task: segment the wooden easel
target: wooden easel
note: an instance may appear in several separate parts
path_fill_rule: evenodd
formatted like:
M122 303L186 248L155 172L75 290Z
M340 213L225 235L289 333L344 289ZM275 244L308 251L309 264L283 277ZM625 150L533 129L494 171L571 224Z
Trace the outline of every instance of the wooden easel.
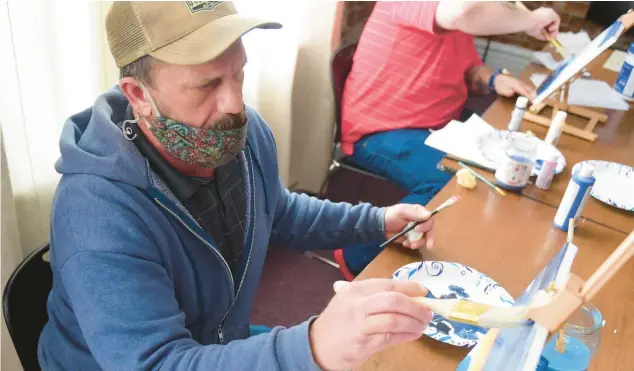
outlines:
M551 336L558 332L565 325L567 320L579 309L584 302L589 302L604 286L634 255L634 230L626 238L585 282L577 276L571 273L565 287L556 292L548 304L531 309L528 313L528 317L548 330ZM480 341L479 348L473 355L467 371L481 371L484 367L499 333L501 329L491 329ZM572 239L569 234L569 242Z
M564 84L562 88L553 93L551 97L538 104L532 105L524 115L524 119L546 127L549 127L557 112L562 111L589 119L587 125L582 129L564 123L562 131L568 134L593 142L597 139L597 135L593 130L599 122L603 123L607 122L607 114L598 112L591 109L579 106L572 106L568 105L569 88L574 81L581 76L583 72L580 72ZM539 114L545 107L552 107L552 117Z
M524 116L525 119L549 128L551 123L558 111L564 111L570 114L574 114L588 119L586 126L582 129L569 125L563 124L562 132L593 142L597 139L597 135L594 131L597 124L607 122L607 115L584 107L568 105L569 90L572 83L583 75L583 69L566 81L562 86L541 102L531 106ZM634 25L634 12L631 8L627 13L621 16L619 20L624 27L619 36L626 32L630 28ZM552 118L538 114L546 107L553 107ZM595 58L585 66L585 70L590 70L597 62L597 58Z

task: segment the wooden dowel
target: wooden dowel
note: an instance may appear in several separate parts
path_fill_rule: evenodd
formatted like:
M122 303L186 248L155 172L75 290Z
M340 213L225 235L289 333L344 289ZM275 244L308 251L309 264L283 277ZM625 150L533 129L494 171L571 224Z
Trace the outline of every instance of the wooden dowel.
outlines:
M485 336L480 339L477 346L477 350L472 353L471 359L469 364L468 371L481 371L486 363L490 354L496 339L500 331L500 328L494 328L489 330Z

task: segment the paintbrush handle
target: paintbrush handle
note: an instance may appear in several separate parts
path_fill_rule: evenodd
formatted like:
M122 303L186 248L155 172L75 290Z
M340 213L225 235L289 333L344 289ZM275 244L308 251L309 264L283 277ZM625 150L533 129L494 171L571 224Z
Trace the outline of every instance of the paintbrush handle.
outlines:
M634 229L629 235L612 253L599 267L585 283L581 290L581 295L586 301L590 301L595 295L634 255Z
M542 28L541 32L542 36L557 49L563 48L563 47L559 41L554 38L550 38L550 36L546 30ZM520 1L516 1L515 3L518 8L528 11L531 11Z

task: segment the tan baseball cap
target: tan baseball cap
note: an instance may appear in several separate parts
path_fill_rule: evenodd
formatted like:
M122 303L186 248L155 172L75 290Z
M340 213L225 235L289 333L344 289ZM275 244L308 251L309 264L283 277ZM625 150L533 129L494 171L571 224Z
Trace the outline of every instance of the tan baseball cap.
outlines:
M175 64L201 64L212 60L221 54L244 34L255 28L270 29L280 28L281 24L242 16L237 13L232 2L218 1L186 1L182 2L168 1L115 1L109 10L106 20L106 29L109 46L118 67L122 67L146 55L150 55L164 62Z

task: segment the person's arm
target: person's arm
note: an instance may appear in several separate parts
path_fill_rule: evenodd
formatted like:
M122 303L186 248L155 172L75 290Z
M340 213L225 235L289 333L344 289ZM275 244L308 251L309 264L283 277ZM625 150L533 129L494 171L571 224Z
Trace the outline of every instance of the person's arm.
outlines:
M535 89L522 81L511 76L502 74L497 74L493 82L495 93L502 96L511 97L516 94L527 97L532 100L535 96ZM492 93L489 87L489 81L492 75L492 71L485 65L476 65L468 70L465 77L466 82L469 89L470 93L478 95L484 95Z
M542 8L532 11L519 8L513 2L499 1L493 2L489 1L475 2L463 1L459 2L451 1L443 1L438 4L435 15L436 24L446 30L457 30L477 36L508 34L520 32L525 32L534 38L543 39L540 29L546 29L551 38L556 36L560 20L556 12L549 8Z
M81 190L73 191L74 195L62 194L57 201L58 206L52 218L52 226L55 245L61 247L54 259L59 265L60 277L89 350L103 370L238 370L270 369L281 370L318 369L311 352L309 332L310 321L290 328L275 327L270 333L231 342L225 345L202 345L193 339L191 333L185 326L186 318L176 298L173 280L178 279L169 275L157 246L162 241L161 230L151 229L138 216L139 205L129 198L126 202L108 201L94 193L107 189L111 192L122 192L106 182L89 187L92 192Z
M484 64L480 64L472 67L466 72L465 80L470 93L477 95L485 95L491 93L489 87L489 80L492 75L492 71Z
M366 204L352 205L348 203L336 203L326 200L322 200L303 194L289 192L279 180L278 182L278 194L273 223L273 229L271 237L272 243L302 250L320 249L341 247L347 244L375 241L382 241L386 239L384 228L385 216L385 209L376 207Z

